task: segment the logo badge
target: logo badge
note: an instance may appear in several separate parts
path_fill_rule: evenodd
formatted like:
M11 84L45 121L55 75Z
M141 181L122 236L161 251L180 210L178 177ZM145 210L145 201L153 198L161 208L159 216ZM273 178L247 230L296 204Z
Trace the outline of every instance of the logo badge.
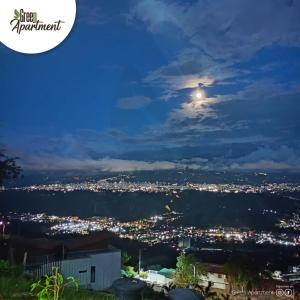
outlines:
M74 24L76 13L76 0L0 0L0 41L9 48L22 53L33 54L45 52L54 48L64 41L69 34Z

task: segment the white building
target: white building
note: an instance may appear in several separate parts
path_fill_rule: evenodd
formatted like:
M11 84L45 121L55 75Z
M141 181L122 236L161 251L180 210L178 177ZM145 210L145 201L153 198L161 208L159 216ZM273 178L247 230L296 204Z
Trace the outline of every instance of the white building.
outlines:
M152 284L154 284L160 286L169 286L173 281L173 279L168 278L164 275L159 273L159 271L152 270L148 270L147 272L146 270L146 277L145 279L141 278L140 279Z
M229 284L228 283L226 274L224 272L223 267L222 265L210 264L206 264L207 274L207 275L202 277L201 280L201 285L206 287L211 284L211 287L214 289L224 290L228 289Z
M208 272L207 275L207 276L201 278L201 285L206 287L211 283L212 288L216 289L225 290L227 289L228 284L226 280L226 275L222 274L212 273Z
M199 284L202 286L206 287L210 285L214 289L222 290L224 291L228 289L229 285L227 279L227 277L224 272L222 265L210 264L206 264L205 266L207 270L206 276L201 276ZM168 269L163 269L159 271L150 270L146 271L146 277L140 279L152 284L159 286L168 286L172 284L174 280L175 270L173 270L173 276L166 276L164 271Z
M187 249L191 248L191 239L188 237L180 237L178 241L178 247L181 249Z
M39 266L31 271L36 277L41 278L42 276L51 274L53 267L58 267L61 274L65 277L72 276L78 281L80 287L96 290L104 290L109 288L115 280L121 277L121 251L117 249L105 249L103 250L83 251L71 252L67 254L67 258L63 260L46 263Z
M288 270L291 271L287 273L283 273L282 271L277 270L272 273L272 278L276 280L284 281L289 282L300 282L300 272L298 267L292 267Z

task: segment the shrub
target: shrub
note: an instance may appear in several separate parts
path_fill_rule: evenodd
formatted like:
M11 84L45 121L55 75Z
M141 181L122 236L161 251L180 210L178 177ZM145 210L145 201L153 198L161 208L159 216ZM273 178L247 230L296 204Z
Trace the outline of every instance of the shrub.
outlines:
M4 260L0 260L0 276L20 276L22 273L22 267L17 265L10 264L8 261Z
M35 299L27 292L30 288L32 282L33 281L28 278L24 277L16 277L11 276L7 277L0 277L0 299L13 299L17 300L21 299L25 300L26 299Z

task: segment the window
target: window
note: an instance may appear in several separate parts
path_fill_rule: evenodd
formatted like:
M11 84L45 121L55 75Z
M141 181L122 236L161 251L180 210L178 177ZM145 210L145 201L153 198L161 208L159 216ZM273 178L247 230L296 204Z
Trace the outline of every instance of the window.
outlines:
M94 283L95 282L96 268L95 266L91 266L91 281L90 279L91 283Z
M88 271L86 270L83 270L79 271L79 273L86 273Z

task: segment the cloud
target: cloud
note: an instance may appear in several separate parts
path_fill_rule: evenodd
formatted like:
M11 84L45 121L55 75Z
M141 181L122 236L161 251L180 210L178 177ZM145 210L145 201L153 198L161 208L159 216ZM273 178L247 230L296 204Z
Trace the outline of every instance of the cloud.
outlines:
M289 171L300 170L300 151L298 147L293 147L285 145L278 147L271 143L272 146L262 146L266 144L262 137L256 136L243 139L233 140L234 144L228 144L229 140L222 141L223 143L210 144L206 142L200 148L198 141L193 148L191 142L187 142L188 147L182 148L182 141L177 148L168 148L156 150L152 149L145 150L136 148L134 152L124 152L116 157L106 156L99 157L100 153L90 156L91 152L87 153L83 156L58 155L54 153L42 153L31 155L18 154L21 158L19 163L25 171L59 171L86 172L94 174L98 172L115 172L169 170L185 169L194 170L283 170ZM182 137L188 141L193 139L193 135L185 135ZM258 146L256 141L261 141L261 146ZM175 141L179 139L174 135Z
M169 117L168 122L173 123L180 123L185 120L188 119L197 119L199 123L200 122L206 118L210 117L211 118L215 118L216 116L212 107L212 105L217 103L219 99L211 97L213 98L206 97L202 99L198 99L194 97L190 97L192 98L188 101L181 104L180 108L176 109L175 109L170 113Z
M176 143L175 138L180 143L185 136L185 143L202 146L204 141L217 144L234 143L252 143L268 145L274 143L289 143L292 141L299 141L299 107L298 103L299 97L299 85L292 87L286 82L275 83L269 80L259 80L248 84L237 91L232 93L198 99L194 97L190 97L171 110L162 128L153 135L160 135L157 139L166 141L172 137L172 143Z
M266 171L273 170L299 170L300 168L300 164L294 165L295 164L290 164L286 162L277 162L270 160L261 160L256 162L250 163L237 164L237 163L232 164L229 169L236 170L268 170Z
M165 145L181 146L185 144L202 147L204 143L217 144L226 144L230 143L243 144L269 145L286 142L290 145L291 139L298 140L297 131L299 127L296 117L299 107L296 100L299 94L299 87L293 86L288 78L272 79L282 73L273 70L281 71L282 65L275 61L262 64L257 61L253 65L251 61L259 52L272 47L285 46L300 46L300 2L289 0L245 0L211 1L201 0L189 2L178 1L140 0L130 10L129 17L132 22L141 22L156 37L170 36L170 26L177 33L176 37L180 42L176 54L164 65L148 73L144 80L146 84L161 88L161 99L165 100L176 99L176 106L172 108L163 124L147 132L147 142L164 141ZM188 93L199 86L208 91L208 96L200 101L189 97Z
M300 157L296 150L286 146L282 146L276 149L273 149L269 147L263 147L245 156L238 159L229 166L230 169L246 169L253 170L251 169L270 170L300 170Z
M161 99L168 100L174 97L178 96L178 91L185 89L193 89L199 87L208 87L213 85L216 81L228 79L237 75L227 67L228 63L216 63L210 56L206 55L198 49L194 48L186 48L172 61L168 64L157 69L151 72L145 77L144 81L146 84L159 86L163 91Z
M137 19L142 21L146 24L149 31L156 33L164 30L163 24L168 24L175 27L185 38L189 39L191 44L200 48L215 59L231 59L235 60L244 57L248 57L264 47L277 43L279 44L300 45L300 39L299 35L300 25L298 21L300 17L300 5L299 1L284 0L249 0L241 1L237 0L219 1L209 1L201 0L190 3L181 2L180 4L175 1L141 0L131 9L129 17L133 20Z
M236 144L253 143L264 142L264 143L268 141L274 141L274 139L265 137L261 135L257 135L255 136L249 136L226 138L220 138L215 142L222 144Z
M152 102L151 98L144 96L134 96L132 97L127 97L118 99L117 103L117 107L121 109L128 110L132 110L139 109L151 103Z
M226 83L231 78L236 84L241 74L246 72L238 68L237 64L250 58L260 50L276 45L293 46L300 47L300 38L299 34L300 28L300 2L291 0L250 0L240 1L236 0L220 1L211 1L201 0L190 2L184 2L153 0L140 0L130 10L129 17L130 21L142 21L151 33L169 36L169 32L164 25L173 26L182 45L179 49L175 58L164 66L152 71L145 77L145 83L154 84L162 88L161 99L168 100L178 96L178 90L186 88L194 88L200 85L211 86L215 83Z
M119 158L133 160L163 160L185 158L187 152L189 157L198 155L212 157L214 152L217 160L226 152L234 153L235 157L249 153L256 147L266 146L273 148L277 145L285 145L295 149L300 148L299 135L299 94L294 94L298 89L287 88L281 84L275 84L270 81L257 81L244 87L244 89L231 94L198 99L187 94L186 99L180 103L170 105L171 109L162 123L152 124L135 134L130 134L124 130L112 129L102 132L90 130L78 130L71 133L66 133L52 137L21 137L27 141L28 149L17 145L14 146L31 155L43 156L56 155L60 157L75 157L79 160L97 160L108 156L115 159ZM228 164L220 159L220 165L208 165L219 169L222 165L228 168L233 163L241 164L252 162L248 160L238 161L232 161L230 156L223 159L229 159ZM269 156L261 156L254 161L267 160ZM125 157L128 152L134 153L138 156ZM226 151L216 151L226 145L228 146ZM168 155L160 156L156 153L165 151ZM192 154L186 147L195 147ZM142 154L147 150L147 158ZM19 154L22 158L25 155ZM172 103L162 103L166 105Z
M156 161L152 162L133 160L113 159L108 157L96 160L90 159L82 159L70 158L54 156L36 156L30 158L25 162L21 162L21 166L26 170L37 171L75 171L79 172L84 171L93 172L97 171L114 172L141 171L166 170L189 168L195 169L195 164L185 164L177 162L165 161Z
M260 160L266 160L268 159L278 161L287 161L289 160L294 161L298 160L298 156L295 152L295 150L287 146L280 146L279 148L275 149L273 149L269 147L265 147L258 149L258 150L251 153L246 156L239 159L239 162L254 162Z
M164 3L163 1L151 0L141 0L143 1L138 1L136 5L131 8L128 18L132 21L136 19L141 20L147 24L149 30L153 32L159 31L159 27L164 23L178 24L177 17L181 14L183 14L184 7L176 4L176 2L170 3Z
M295 106L292 99L298 92L289 85L287 80L275 83L270 80L261 79L262 73L281 66L275 63L269 64L263 68L256 64L244 67L240 64L248 61L262 49L281 45L300 47L300 21L300 2L289 0L248 0L208 1L202 0L187 2L152 0L140 0L130 10L129 17L131 21L142 22L154 36L168 36L171 31L167 28L173 27L181 44L177 53L168 63L152 71L145 77L144 82L161 88L161 99L168 100L175 98L183 99L182 92L186 89L194 89L201 85L209 90L219 85L228 85L229 92L209 97L200 102L186 97L179 106L172 109L158 134L161 140L172 133L172 143L176 143L175 133L182 133L177 138L178 144L183 140L182 134L186 135L185 142L201 145L201 140L209 134L213 140L217 132L223 133L223 137L237 141L245 136L262 135L257 143L267 142L271 143L275 138L274 129L276 128L277 141L283 138L283 130L288 130L297 123L292 112L291 118L287 123L285 115L290 108ZM251 74L256 76L251 79Z
M244 85L244 88L240 89L235 93L228 94L226 95L222 95L222 101L245 100L261 100L259 101L273 99L277 97L281 97L281 98L295 94L300 92L300 85L291 85L288 81L279 82L275 82L270 79L264 79L257 80L248 80L248 83Z
M94 5L90 5L86 3L80 3L80 5L78 5L78 21L85 24L90 25L102 25L108 22L109 18L99 6Z

